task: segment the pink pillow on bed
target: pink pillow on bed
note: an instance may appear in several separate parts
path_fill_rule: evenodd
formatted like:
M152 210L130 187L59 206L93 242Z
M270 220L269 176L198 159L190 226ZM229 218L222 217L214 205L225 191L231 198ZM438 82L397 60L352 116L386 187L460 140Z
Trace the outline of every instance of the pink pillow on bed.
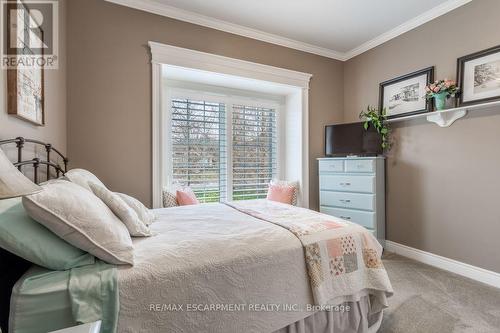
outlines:
M285 185L270 184L268 189L267 198L269 200L287 204L292 204L295 191L295 189L293 186Z
M179 205L179 206L200 204L199 203L199 202L191 188L187 187L188 188L178 189L176 192L176 198Z

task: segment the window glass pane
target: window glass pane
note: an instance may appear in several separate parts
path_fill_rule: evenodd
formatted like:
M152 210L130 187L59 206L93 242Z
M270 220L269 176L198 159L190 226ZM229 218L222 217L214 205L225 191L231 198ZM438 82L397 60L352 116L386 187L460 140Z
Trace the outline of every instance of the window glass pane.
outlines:
M172 99L172 128L171 132L172 152L172 174L173 184L191 187L196 195L200 202L218 202L226 198L226 119L226 112L224 103L213 103L200 100L178 99Z
M233 179L232 194L233 200L244 200L262 198L266 198L269 181L276 175L277 167L277 146L276 113L274 109L266 108L252 107L241 105L233 105L232 122L232 157Z

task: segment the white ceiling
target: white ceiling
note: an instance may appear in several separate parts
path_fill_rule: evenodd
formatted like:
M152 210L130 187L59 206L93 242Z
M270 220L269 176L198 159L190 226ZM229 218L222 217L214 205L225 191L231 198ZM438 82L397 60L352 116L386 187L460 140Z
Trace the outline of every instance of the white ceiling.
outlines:
M229 32L297 49L341 60L346 60L450 11L473 0L108 0L108 1Z

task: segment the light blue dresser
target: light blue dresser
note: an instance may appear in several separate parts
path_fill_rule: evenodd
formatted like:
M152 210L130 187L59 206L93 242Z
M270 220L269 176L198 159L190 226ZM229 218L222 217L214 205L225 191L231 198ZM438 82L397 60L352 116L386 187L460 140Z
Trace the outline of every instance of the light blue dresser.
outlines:
M370 230L383 246L385 245L385 157L344 157L342 158L319 158L319 178L320 200L320 212L342 218L359 224Z

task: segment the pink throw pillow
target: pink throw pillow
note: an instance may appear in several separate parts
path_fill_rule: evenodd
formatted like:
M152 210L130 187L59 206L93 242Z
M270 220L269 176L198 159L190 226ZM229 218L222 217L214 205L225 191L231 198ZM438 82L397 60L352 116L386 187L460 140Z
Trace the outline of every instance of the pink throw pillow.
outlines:
M287 204L292 204L293 198L295 192L295 188L292 186L284 185L280 185L270 184L268 189L267 198L269 200Z
M191 188L187 187L187 188L177 190L176 193L176 198L179 205L179 206L200 204L199 203L199 202Z

